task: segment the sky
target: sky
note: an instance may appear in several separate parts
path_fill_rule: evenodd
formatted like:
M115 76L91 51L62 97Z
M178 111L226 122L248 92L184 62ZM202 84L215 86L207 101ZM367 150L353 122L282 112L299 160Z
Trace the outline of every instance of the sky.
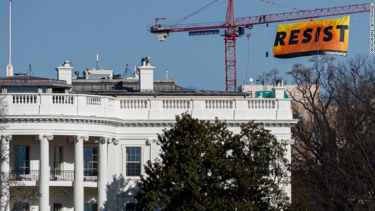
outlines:
M173 23L204 5L211 0L62 0L13 0L13 41L13 64L17 73L25 73L31 63L33 75L56 78L56 68L67 59L71 60L76 71L82 71L87 68L95 66L96 53L100 52L102 58L101 67L112 68L115 73L123 73L127 63L132 68L139 63L142 57L150 56L154 66L156 66L155 79L165 79L168 71L168 77L184 87L201 89L224 90L224 44L223 37L218 35L209 36L189 37L187 33L179 33L173 34L164 42L159 42L155 36L148 31L153 22L155 17L167 17L167 23ZM273 24L268 27L264 26L256 26L250 31L251 35L249 40L245 36L239 39L237 44L238 74L238 83L242 84L264 72L276 68L283 74L289 71L294 63L307 63L308 58L280 59L265 56L266 52L272 52L272 46L274 41L277 24ZM361 0L273 0L274 4L266 3L272 0L235 0L235 12L237 17L250 16L280 12L291 11L295 9L309 9L369 2ZM351 16L351 26L348 58L357 55L368 55L369 47L369 14L356 14ZM8 58L8 30L7 26L8 18L8 0L2 0L0 6L0 75L4 76ZM220 1L183 23L193 23L219 22L224 20L226 9L226 0ZM338 60L347 59L338 56Z

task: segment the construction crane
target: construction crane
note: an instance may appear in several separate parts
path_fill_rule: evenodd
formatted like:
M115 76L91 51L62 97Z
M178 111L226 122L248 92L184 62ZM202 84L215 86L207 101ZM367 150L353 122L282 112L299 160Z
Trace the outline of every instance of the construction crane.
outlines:
M359 13L374 12L375 7L373 3L355 4L335 7L306 10L299 10L288 12L268 14L255 16L235 18L234 4L234 0L227 0L227 8L225 20L224 22L209 24L189 24L163 25L159 22L166 18L156 18L154 25L150 27L150 32L158 35L159 41L164 41L171 33L182 32L188 32L190 36L199 35L215 35L220 34L220 30L224 30L225 60L225 91L236 91L237 87L237 74L236 67L237 63L236 56L236 41L238 37L244 35L245 29L250 29L257 25L276 23L308 19L352 14ZM374 32L370 30L370 40L375 46ZM375 14L371 14L372 17Z

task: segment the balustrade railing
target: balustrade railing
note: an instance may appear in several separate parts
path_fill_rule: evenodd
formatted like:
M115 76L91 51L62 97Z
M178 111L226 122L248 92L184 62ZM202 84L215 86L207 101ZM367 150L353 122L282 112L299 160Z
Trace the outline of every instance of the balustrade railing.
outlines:
M246 111L247 110L259 112L273 112L280 109L289 113L290 107L290 102L283 100L281 104L278 99L272 98L272 99L232 96L224 97L211 97L204 99L200 97L189 99L185 98L157 96L133 97L134 96L117 98L105 96L84 95L70 94L52 94L44 93L32 94L24 93L22 94L8 94L8 102L15 106L8 106L9 115L31 114L50 115L55 113L61 115L105 116L126 119L160 119L161 112L168 112L169 116L163 116L163 118L173 118L177 115L183 112L189 111L198 118L206 118L209 111L214 116L223 119L233 119L254 118L253 114L240 115L236 110ZM267 118L272 118L272 113L266 113Z
M273 99L255 99L253 100L249 100L248 103L248 108L251 109L275 109L276 103L277 102Z
M209 110L216 109L235 109L235 102L238 100L232 99L210 99L204 101L204 108ZM119 99L120 109L147 109L151 108L150 99ZM194 100L178 99L162 99L161 109L191 109ZM252 99L247 99L248 109L274 109L276 106L276 99L261 99L256 98ZM26 94L12 94L12 104L36 104L41 103L38 99L38 95ZM48 96L52 98L52 104L75 104L75 96L81 96L81 95L55 95L40 95L49 97ZM83 96L81 97L85 97L86 103L88 105L103 105L103 97L99 96ZM113 99L108 102L116 101L116 99Z
M190 100L171 99L166 99L168 100L163 100L163 109L190 109L190 104L191 106Z
M37 95L20 94L17 94L12 96L12 100L13 104L36 104L37 102Z
M233 104L234 104L233 100L225 100L227 99L220 100L215 99L211 100L206 100L205 103L205 108L208 109L233 109Z
M87 100L87 104L90 105L101 105L102 103L102 98L100 97L89 96L85 99Z
M72 104L74 103L74 99L72 95L54 95L53 94L52 99L53 104Z
M148 100L146 99L126 99L124 100L120 100L120 108L123 109L147 109L148 107Z

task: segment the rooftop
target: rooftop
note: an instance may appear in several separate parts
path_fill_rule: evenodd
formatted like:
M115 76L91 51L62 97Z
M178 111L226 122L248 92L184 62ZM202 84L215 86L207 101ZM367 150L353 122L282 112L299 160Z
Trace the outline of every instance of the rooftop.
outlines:
M121 79L94 79L96 80L88 79L77 79L72 81L73 87L73 93L105 93L112 92L117 94L121 94L136 93L140 92L139 81L134 79L125 79L119 78ZM152 83L154 83L154 91L152 91L156 93L171 92L184 92L188 90L180 85L177 85L175 81L171 80L156 80Z
M158 91L150 92L128 92L121 90L101 91L103 90L84 92L80 92L78 93L85 94L101 95L110 96L245 96L251 96L251 93L239 92L227 92L223 91L205 90L190 90L186 89L184 90L168 91L156 92Z
M25 87L26 86L31 86L56 87L63 87L70 88L71 86L67 84L66 85L66 81L47 78L39 77L24 75L15 75L17 76L9 77L4 77L0 78L0 87L21 86Z

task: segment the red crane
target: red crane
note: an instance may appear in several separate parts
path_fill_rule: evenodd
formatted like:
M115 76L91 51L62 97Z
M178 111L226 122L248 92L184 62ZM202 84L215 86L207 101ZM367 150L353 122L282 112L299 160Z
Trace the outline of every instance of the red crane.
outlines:
M156 18L154 25L150 27L150 32L158 35L160 41L164 41L170 33L181 32L189 32L189 35L206 35L219 34L220 30L224 30L225 56L225 91L236 91L237 85L236 56L236 41L239 36L243 35L245 29L251 29L254 25L274 23L324 17L370 12L370 9L375 7L372 3L356 4L326 8L322 8L307 10L298 10L290 12L278 13L246 17L235 18L234 9L234 0L227 0L227 8L225 21L220 23L208 24L195 24L173 25L161 25L159 21L166 18Z

